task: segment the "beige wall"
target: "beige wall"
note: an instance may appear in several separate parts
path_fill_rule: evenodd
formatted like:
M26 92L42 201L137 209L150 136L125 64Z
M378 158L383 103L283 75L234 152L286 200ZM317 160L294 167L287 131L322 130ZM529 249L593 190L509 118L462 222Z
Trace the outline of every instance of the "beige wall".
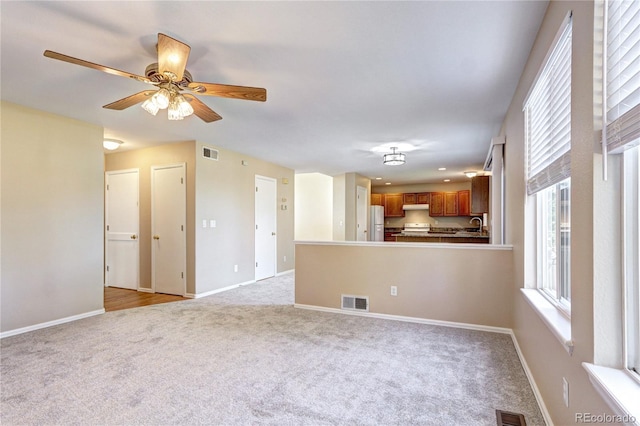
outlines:
M200 294L240 283L251 281L255 278L255 177L258 175L276 179L277 201L277 251L276 272L282 272L294 269L294 202L295 182L293 170L245 155L206 144L219 151L219 161L214 161L201 157L202 144L197 142L196 169L196 199L195 220L198 225L204 220L216 220L216 228L208 228L196 227L196 293ZM234 272L234 265L238 265L238 272Z
M329 240L333 240L333 177L318 173L300 173L295 175L295 240L311 240L316 241Z
M202 143L190 141L107 155L105 162L107 171L134 168L140 168L140 230L141 252L140 267L141 287L151 288L151 245L150 166L185 162L187 166L187 295L196 295L241 283L251 281L255 278L255 176L260 175L277 179L278 210L277 215L277 249L276 272L293 269L294 259L293 239L294 213L294 174L292 170L213 146L207 145L219 151L219 160L215 161L201 157ZM216 221L216 228L209 227L211 219ZM202 227L202 220L207 220L207 228ZM234 272L234 265L238 265L238 272Z
M1 108L1 141L2 145L1 174L1 332L8 331L96 311L103 310L103 128L59 116L3 102Z
M360 186L366 188L369 199L371 192L371 183L370 179L356 173L345 173L344 200L344 226L345 240L350 241L355 241L357 238L357 213L356 209L357 199L357 187ZM370 200L367 200L367 211L366 213L367 219L366 223L368 223L369 214L368 207L370 204Z
M514 246L515 289L533 285L530 242L532 238L531 226L526 226L525 217L527 209L531 213L533 203L526 200L524 168L525 154L523 102L567 13L573 10L572 97L572 159L571 217L573 230L571 243L572 287L572 336L575 346L573 355L569 355L536 313L524 299L519 291L514 291L514 332L555 424L569 425L575 423L575 412L611 413L590 384L580 363L594 361L594 242L597 236L594 226L594 177L601 173L594 165L598 163L594 148L599 136L594 125L594 98L597 94L593 87L594 73L594 3L585 1L552 1L549 7L505 120L501 134L506 137L505 153L506 199L506 243ZM569 381L570 393L570 406L564 407L562 395L562 377Z
M187 293L195 293L195 233L194 229L195 201L195 141L189 141L180 143L162 145L150 148L128 151L108 153L105 157L105 171L112 171L136 168L140 170L139 183L140 217L139 225L140 257L140 287L151 289L152 246L151 223L151 166L186 163L187 215L186 227L187 255Z
M346 241L346 229L345 225L346 219L346 174L333 176L333 241Z
M297 243L296 248L296 272L295 303L300 304L340 309L341 294L369 296L370 312L384 314L496 327L511 328L513 289L512 251L508 248L466 248L452 246L445 248L431 244L424 244L419 247L402 247L402 243L389 243L385 245L372 245L353 243ZM398 287L398 296L390 296L390 288L393 284Z

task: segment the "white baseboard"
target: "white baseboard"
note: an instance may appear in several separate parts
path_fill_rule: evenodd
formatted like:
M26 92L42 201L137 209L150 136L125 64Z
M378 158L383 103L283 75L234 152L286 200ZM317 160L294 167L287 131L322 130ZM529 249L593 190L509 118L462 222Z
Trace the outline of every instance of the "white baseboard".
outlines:
M252 280L237 284L201 293L188 293L183 297L190 298L200 298L227 291L237 288L245 285L254 284L258 281ZM296 270L292 269L290 270L284 271L276 274L276 276L280 276L293 273Z
M98 310L92 311L81 314L76 315L42 323L33 325L0 333L0 339L41 329L74 321L93 316L102 314L106 313L104 309L100 309Z
M312 305L298 304L294 304L294 307L304 309L335 313L348 315L352 315L399 321L441 326L493 332L497 333L508 334L512 333L511 329L507 328L455 322L446 321L403 316L368 312L362 312L323 307Z
M545 422L547 426L552 426L554 425L550 415L535 381L532 373L520 348L515 335L511 329L510 334L518 356L526 376L529 382L543 417Z
M136 290L140 292L151 293L155 293L153 289L149 288L144 288L140 287Z
M241 283L217 289L201 293L195 293L197 294L190 293L186 293L184 297L188 298L192 298L196 299L227 291L246 285L256 283L255 279Z

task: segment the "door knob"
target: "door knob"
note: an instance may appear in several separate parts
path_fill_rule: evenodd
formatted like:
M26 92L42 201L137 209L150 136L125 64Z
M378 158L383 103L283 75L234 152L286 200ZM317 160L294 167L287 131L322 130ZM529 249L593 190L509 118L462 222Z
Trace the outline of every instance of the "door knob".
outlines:
M154 235L153 238L154 240L158 240L161 238L157 235Z
M277 234L274 232L272 232L272 236L275 236Z
M134 234L130 236L130 239L135 240L137 239L137 236Z

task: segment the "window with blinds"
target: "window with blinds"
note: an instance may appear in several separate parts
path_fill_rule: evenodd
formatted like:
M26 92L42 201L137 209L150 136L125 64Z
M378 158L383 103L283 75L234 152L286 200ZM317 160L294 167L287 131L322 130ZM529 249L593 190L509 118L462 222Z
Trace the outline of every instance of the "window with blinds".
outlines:
M570 177L571 117L571 51L572 29L571 21L569 17L555 45L535 83L524 105L527 146L527 191L530 195Z
M604 135L608 151L615 153L639 144L640 140L640 2L631 0L608 0L606 10L606 95L606 131Z

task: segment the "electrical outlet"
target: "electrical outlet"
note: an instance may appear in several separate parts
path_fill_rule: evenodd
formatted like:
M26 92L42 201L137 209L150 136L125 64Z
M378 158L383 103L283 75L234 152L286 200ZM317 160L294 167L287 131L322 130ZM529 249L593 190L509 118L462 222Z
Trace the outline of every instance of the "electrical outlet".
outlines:
M390 292L391 296L397 296L397 286L391 286Z
M566 378L563 377L563 397L564 403L566 407L569 407L569 384Z
M234 265L234 272L238 272L238 265Z
M284 257L283 255L283 262L286 262L287 260L286 254Z

